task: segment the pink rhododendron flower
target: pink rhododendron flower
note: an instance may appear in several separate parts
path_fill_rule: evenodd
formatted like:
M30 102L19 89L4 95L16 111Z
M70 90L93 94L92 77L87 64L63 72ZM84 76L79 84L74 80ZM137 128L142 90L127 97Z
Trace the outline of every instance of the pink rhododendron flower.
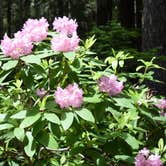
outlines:
M57 31L57 32L64 33L68 35L76 32L78 25L76 22L76 20L70 19L68 17L64 16L63 18L58 17L57 19L56 17L53 23L53 29Z
M27 35L25 36L29 36L30 41L33 42L39 42L47 38L47 33L49 24L48 23L46 19L42 17L42 18L38 20L39 19L28 19L23 26L23 28L21 32L18 33L20 34L15 34L21 36Z
M100 90L101 92L105 92L107 93L111 96L114 96L120 93L121 93L121 92L123 88L124 87L122 82L117 81L117 77L114 75L109 76L111 77L103 76L98 80L99 91Z
M135 166L162 166L162 163L160 159L160 156L156 155L157 154L153 155L155 154L150 154L149 150L145 148L142 150L140 150L135 159Z
M53 38L51 41L51 47L54 51L61 52L66 52L75 51L78 47L79 42L79 38L76 33L72 33L74 34L70 37L69 37L65 34L60 34L54 37Z
M43 88L39 89L37 89L36 94L41 98L43 98L47 93L47 91Z
M159 107L157 108L164 110L162 109L166 109L166 99L160 99L159 101L158 99L155 105L157 107Z
M155 154L151 154L148 159L146 163L147 163L147 166L162 166L162 163L160 159L160 156L156 154L154 155Z
M166 117L166 112L165 111L161 111L160 114L162 116Z
M1 48L4 55L7 56L11 57L13 59L17 59L22 55L26 55L31 53L32 51L33 46L31 42L27 39L29 38L23 37L16 37L12 39L10 39L5 33L3 40L1 42L1 47L3 48Z
M61 108L67 108L71 106L75 108L77 108L81 106L83 101L83 92L81 88L80 90L78 86L75 82L72 86L72 84L70 84L64 89L63 89L60 87L58 87L54 94L55 96L55 102L60 105Z

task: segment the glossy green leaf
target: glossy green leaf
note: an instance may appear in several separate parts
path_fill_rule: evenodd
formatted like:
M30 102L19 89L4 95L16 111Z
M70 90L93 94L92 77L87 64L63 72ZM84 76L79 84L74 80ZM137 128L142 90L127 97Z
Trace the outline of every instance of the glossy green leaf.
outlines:
M95 95L91 97L84 97L83 101L84 99L84 102L89 103L99 103L103 100L100 98L100 95L96 95L98 94Z
M14 127L12 124L4 123L6 124L0 124L0 131L3 130L10 129Z
M36 64L40 64L41 62L41 60L39 56L35 55L27 55L29 56L25 56L21 58L19 58L27 64L34 64L32 63Z
M56 114L52 113L45 113L44 116L44 118L51 122L56 124L60 124L60 120L58 116Z
M74 52L67 52L62 54L64 55L64 56L71 61L75 59L76 53Z
M18 60L11 60L9 61L4 64L3 63L2 69L5 70L9 70L13 68L15 68L18 63Z
M0 84L4 83L3 82L8 76L12 71L10 70L6 71L3 71L0 75Z
M11 116L10 118L15 119L24 119L26 116L27 112L28 111L24 110L22 111L21 111Z
M135 108L132 102L134 102L130 99L124 98L114 98L115 102L116 100L116 105L121 107L128 108Z
M128 143L132 148L133 149L138 149L139 147L140 142L134 137L128 133L122 133L121 138L125 140L124 141Z
M27 132L26 135L28 142L26 146L25 145L24 150L27 155L27 156L32 157L33 157L33 156L35 153L36 149L35 148L34 139L31 132Z
M48 149L53 150L57 150L58 146L58 144L53 135L51 134L46 133L48 132L42 131L39 133L38 134L36 138L38 141Z
M90 110L83 108L83 109L76 111L75 110L76 114L77 114L83 119L90 122L94 123L95 121L94 117Z
M14 135L18 140L23 141L25 136L25 133L23 128L15 128L14 131Z
M132 156L122 155L116 155L115 158L116 160L120 160L124 161L128 163L133 163L134 165L134 160L135 162L134 158L130 157Z
M7 115L8 114L0 114L0 122L3 122L5 119Z
M30 126L36 122L41 116L41 115L42 114L39 113L35 114L36 115L26 117L21 123L20 126L21 128L25 128Z
M112 62L112 67L115 71L116 70L118 65L118 61L116 60Z
M120 60L119 62L119 66L122 67L124 66L124 60Z
M66 129L70 128L71 124L72 125L74 118L74 116L72 112L64 112L61 119L61 123L63 127L64 130L68 130Z
M166 117L162 116L158 117L153 117L154 120L164 122L166 123Z

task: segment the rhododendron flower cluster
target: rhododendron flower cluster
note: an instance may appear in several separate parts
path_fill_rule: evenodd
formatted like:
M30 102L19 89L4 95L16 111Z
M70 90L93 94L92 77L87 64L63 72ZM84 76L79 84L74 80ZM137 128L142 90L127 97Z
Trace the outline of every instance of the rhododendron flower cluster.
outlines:
M68 35L75 33L77 29L78 25L76 22L76 20L70 19L68 17L64 16L62 18L58 17L57 19L56 17L53 23L53 29L57 31L57 32L64 33Z
M18 56L30 54L32 51L33 46L31 42L29 42L28 38L26 36L18 37L13 38L15 39L11 39L6 35L8 34L5 34L3 40L1 42L1 47L3 48L1 48L4 55L7 56L11 57L13 59L17 59L20 57Z
M69 108L71 105L73 108L77 108L81 106L83 101L83 92L81 88L80 90L78 86L75 82L72 86L72 84L70 84L64 89L63 89L60 87L58 87L54 94L55 96L55 102L59 105L60 105L61 108Z
M79 41L79 39L76 33L75 33L70 37L69 37L65 34L60 34L52 39L51 41L52 45L51 47L54 51L63 52L67 52L72 51L76 49L77 49Z
M145 148L141 150L140 150L135 159L135 166L161 166L163 165L160 159L160 156L156 154L154 155L155 154L150 154L149 150Z
M47 33L49 24L48 23L46 19L42 17L42 18L38 20L36 19L28 19L23 26L23 28L21 32L22 35L29 35L30 41L33 42L39 42L47 38Z
M109 76L111 77L103 76L98 80L99 91L100 90L101 92L105 92L109 94L107 95L114 96L118 94L121 93L121 92L123 88L124 87L122 82L117 81L117 77L114 75Z
M43 98L47 93L47 91L43 88L39 89L37 89L36 94L41 98Z
M55 51L62 52L66 52L75 51L78 47L79 42L79 38L77 34L77 28L78 26L75 20L70 19L64 16L63 18L55 18L54 23L53 21L53 26L56 31L60 33L56 36L54 36L51 42L52 46L50 47Z
M166 105L166 99L156 99L155 102L155 106L160 109L160 115L166 117L166 111L165 113Z
M163 110L164 109L166 109L166 99L160 99L159 101L158 99L155 105L156 107Z
M32 51L33 46L32 42L38 42L43 40L46 39L47 35L48 27L49 25L46 19L44 18L42 18L38 20L36 19L28 19L25 23L22 30L14 34L14 38L12 39L10 39L5 33L5 35L2 41L1 40L2 51L5 56L9 56L13 59L18 59L20 56L30 54Z

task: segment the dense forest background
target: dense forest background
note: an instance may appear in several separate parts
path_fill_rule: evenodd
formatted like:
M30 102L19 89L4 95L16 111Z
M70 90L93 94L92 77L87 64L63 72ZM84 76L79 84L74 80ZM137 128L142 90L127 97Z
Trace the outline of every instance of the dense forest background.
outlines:
M120 21L122 25L128 28L141 28L142 3L142 0L120 0L122 1L116 0L78 0L80 1L74 0L18 0L0 0L0 21L1 25L0 32L1 37L3 33L6 32L10 35L14 32L17 31L28 18L39 18L43 16L47 18L49 22L52 22L55 16L63 16L65 15L74 18L76 18L84 32L90 30L93 24L101 25L105 25L109 20L116 19Z
M98 34L98 30L94 29L94 27L101 28L99 27L107 26L109 21L111 21L119 25L126 30L128 34L132 35L136 38L126 42L132 42L132 47L140 51L147 51L155 48L157 51L155 55L166 55L166 36L164 35L166 31L166 21L165 17L166 13L166 0L100 0L36 0L0 0L0 38L2 39L4 33L6 33L10 36L21 28L24 22L29 18L37 18L44 17L48 19L49 23L52 23L55 17L65 15L72 18L75 18L79 24L79 29L78 31L80 36L83 37L92 32L96 35L97 40L100 34L104 38L102 33ZM115 36L119 39L110 46L108 47L119 48L124 48L129 46L127 44L123 47L121 42L124 38L130 40L125 35L118 32L121 37ZM161 72L156 73L156 78L161 80L166 82L165 73ZM110 29L104 27L105 35L110 31L114 30L118 31L116 25L116 28L110 27ZM159 63L166 68L165 61L161 60ZM100 46L103 43L99 42ZM115 45L116 42L120 44ZM162 90L163 86L161 88L157 87Z

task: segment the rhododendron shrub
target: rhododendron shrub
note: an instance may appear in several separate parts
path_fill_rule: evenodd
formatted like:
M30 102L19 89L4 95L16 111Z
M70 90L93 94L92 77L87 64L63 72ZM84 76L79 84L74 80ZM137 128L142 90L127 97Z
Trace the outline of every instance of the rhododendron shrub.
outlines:
M143 84L146 79L153 80L153 73L151 69L160 67L154 63L154 59L148 62L140 59L141 66L137 67L134 73L125 73L126 61L134 57L122 51L118 52L112 50L112 56L102 59L89 49L95 44L94 36L81 43L77 30L78 25L76 20L64 16L63 18L56 17L53 23L53 29L48 30L49 25L45 18L37 19L28 19L24 24L22 29L14 34L13 38L9 38L6 33L1 41L0 47L2 52L0 54L0 161L0 165L28 165L41 166L45 165L64 166L92 165L97 166L129 165L144 166L157 166L164 165L166 161L166 132L165 101L164 96L156 96Z

